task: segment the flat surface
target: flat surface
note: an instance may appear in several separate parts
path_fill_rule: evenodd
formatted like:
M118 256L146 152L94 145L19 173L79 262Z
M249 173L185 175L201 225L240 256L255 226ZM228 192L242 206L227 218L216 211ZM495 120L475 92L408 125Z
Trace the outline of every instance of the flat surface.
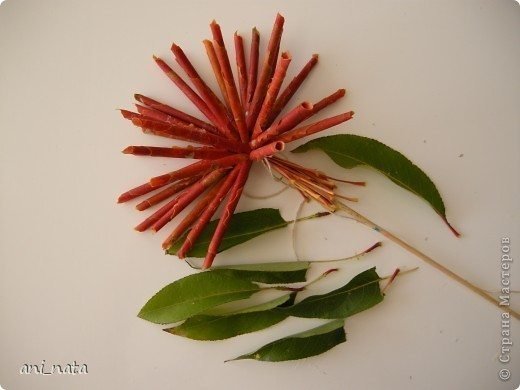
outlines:
M6 0L0 7L0 313L0 385L6 389L245 389L514 389L520 382L520 355L515 347L508 366L498 362L501 332L499 310L385 239L383 247L361 261L345 264L340 272L312 289L320 293L342 284L357 271L377 265L380 274L389 274L396 266L421 267L417 272L399 278L383 303L346 321L348 341L322 356L296 362L269 364L244 361L223 364L224 360L252 350L269 341L307 328L317 321L291 319L267 330L224 342L202 343L175 337L136 317L139 308L162 286L191 272L183 263L159 250L164 235L138 234L131 229L143 217L130 205L115 205L117 194L181 163L121 155L120 151L129 144L169 144L143 135L120 117L116 107L132 108L132 94L139 91L197 114L188 102L154 66L152 53L168 58L172 40L182 46L204 76L214 84L201 41L210 36L208 24L214 17L222 25L228 46L235 29L247 36L253 24L260 29L264 47L277 10L287 18L282 46L293 54L290 76L316 51L321 61L295 100L317 99L340 87L348 88L349 96L328 112L356 110L356 118L326 134L348 132L373 137L403 152L431 176L444 198L449 217L464 236L457 240L426 204L366 167L344 172L321 153L314 152L289 158L352 180L368 180L367 188L340 187L340 192L361 197L355 208L479 286L496 291L500 286L500 241L509 236L514 260L511 279L514 288L520 289L519 180L520 102L520 8L514 1L301 1L279 2L111 1L103 2ZM381 238L374 232L345 219L331 217L297 226L297 249L301 258L343 257L359 251ZM290 228L261 237L221 255L220 263L293 259ZM89 375L20 375L23 363L40 364L44 359L46 364L87 363ZM291 190L265 201L242 198L238 208L279 207L286 219L293 219L300 200L298 194ZM259 166L246 186L249 193L268 194L279 188ZM504 367L513 370L509 382L499 382L497 372ZM518 320L511 324L513 343L520 344ZM305 215L318 208L309 204L303 211Z

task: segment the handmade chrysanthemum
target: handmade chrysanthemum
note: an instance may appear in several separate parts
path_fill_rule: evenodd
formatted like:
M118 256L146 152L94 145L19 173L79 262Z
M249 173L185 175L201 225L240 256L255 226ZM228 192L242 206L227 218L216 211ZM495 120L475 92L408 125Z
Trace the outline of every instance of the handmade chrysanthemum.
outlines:
M204 44L223 99L219 98L200 76L180 47L173 43L171 49L175 58L193 86L194 90L163 60L154 56L155 61L162 70L202 113L209 122L194 117L184 112L140 94L135 94L137 113L121 109L124 117L147 133L163 137L198 143L205 146L172 147L130 146L123 150L126 154L195 159L201 160L183 168L152 178L146 183L123 193L117 201L124 202L160 189L157 193L138 204L136 209L143 210L162 202L170 200L135 228L139 231L150 229L157 232L195 200L194 207L163 242L163 248L167 249L190 230L177 254L181 259L185 257L222 202L225 206L208 248L202 268L210 268L241 195L253 162L263 160L279 173L286 183L297 189L306 200L315 199L331 212L336 209L333 179L321 172L298 165L275 155L285 149L286 144L326 129L351 119L354 113L350 111L309 124L298 126L303 122L344 96L345 90L341 89L315 103L302 102L280 117L281 113L318 61L315 54L285 88L280 90L292 57L287 51L279 54L284 18L278 13L259 74L259 32L253 27L248 71L247 69L242 37L236 33L234 37L238 83L235 82L229 58L219 25L214 21L210 25L214 41L205 40Z

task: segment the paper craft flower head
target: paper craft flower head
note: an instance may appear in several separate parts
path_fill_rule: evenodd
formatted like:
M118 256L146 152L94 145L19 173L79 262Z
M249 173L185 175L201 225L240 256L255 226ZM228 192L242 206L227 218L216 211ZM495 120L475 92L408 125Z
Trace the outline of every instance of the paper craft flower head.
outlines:
M209 121L205 121L140 94L135 94L137 113L121 109L123 116L148 134L205 145L181 147L128 146L123 152L127 154L179 158L188 158L201 160L183 168L152 178L146 183L123 193L117 202L125 202L160 189L157 193L136 205L139 211L168 200L165 204L136 227L138 231L152 230L157 232L195 200L195 205L162 244L166 250L191 228L177 254L181 258L185 257L222 202L225 206L208 248L202 268L211 266L230 220L241 196L252 162L263 160L279 173L285 182L298 190L305 199L315 199L331 212L336 209L333 179L321 172L298 165L275 155L285 149L286 144L329 128L351 119L354 113L350 111L309 124L300 124L344 96L345 90L341 89L315 103L303 102L279 116L319 60L315 54L285 88L281 89L291 58L289 51L279 54L284 18L278 13L259 74L259 32L253 27L247 71L243 38L235 32L234 37L238 84L234 78L230 61L219 25L214 21L210 24L213 40L203 42L222 96L222 100L211 90L195 69L181 48L174 43L171 48L176 61L185 73L193 88L163 60L154 56L156 63L165 74L186 96Z

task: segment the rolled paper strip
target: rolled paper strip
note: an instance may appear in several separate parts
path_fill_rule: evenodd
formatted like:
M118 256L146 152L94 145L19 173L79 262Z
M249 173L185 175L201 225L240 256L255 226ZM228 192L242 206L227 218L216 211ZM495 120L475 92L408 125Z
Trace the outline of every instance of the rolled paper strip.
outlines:
M150 133L160 135L169 134L171 138L187 141L197 142L201 144L210 145L220 148L223 148L234 152L241 151L245 151L244 145L239 142L215 135L198 128L192 126L182 125L175 125L148 119L141 117L132 117L132 123L136 126L140 127L145 130L149 130Z
M162 244L163 249L167 249L175 242L194 224L211 201L215 196L220 187L217 182L204 196L184 218L175 228L170 235L166 238Z
M249 64L248 78L246 106L244 108L247 112L253 97L256 86L258 70L259 52L259 46L260 36L255 26L252 30L252 34L250 51Z
M292 58L289 52L283 52L276 67L272 80L267 90L266 94L256 121L252 136L253 140L255 138L264 130L266 123L274 105Z
M176 125L191 126L196 127L198 126L193 125L167 114L149 107L144 106L137 104L135 104L138 113L147 118L152 119L163 122Z
M185 189L191 185L195 182L200 179L200 175L195 176L187 178L179 181L167 187L163 190L136 205L136 209L140 211L144 211L150 207L162 202L163 201Z
M157 187L150 186L152 185L148 182L146 183L138 186L134 188L129 190L118 197L118 203L123 203L151 192L161 187L157 186Z
M121 112L122 116L126 119L132 120L133 118L137 118L142 117L142 115L138 113L133 112L128 110L122 109L118 110Z
M215 159L227 156L230 154L226 149L218 149L211 147L196 147L192 146L182 147L165 147L143 146L129 146L123 150L123 154L129 154L143 156L178 158L207 159Z
M313 114L313 105L308 102L304 102L288 113L268 129L261 133L250 142L251 149L255 149L269 142L279 135L292 129L309 117Z
M185 122L179 119L165 113L149 107L143 106L139 104L135 104L135 109L136 107L138 113L150 119L154 119L161 122L169 123L173 125L179 125L199 127L189 123Z
M251 165L251 161L247 161L241 164L240 171L230 192L230 195L226 204L210 242L206 256L202 266L202 269L210 268L213 262L228 226L231 218L241 197L242 192L248 177L249 172Z
M318 54L314 54L311 58L302 69L291 81L278 97L273 107L268 120L267 119L266 125L269 126L274 122L276 118L285 107L308 76L312 69L314 68L318 61Z
M255 90L248 112L247 123L247 128L252 130L255 123L263 101L276 64L277 54L279 48L283 29L284 19L279 13L277 15L268 45L267 50L262 68Z
M227 93L222 74L216 53L213 44L210 40L204 40L203 43L205 47L207 55L211 65L220 90L223 97L228 110L231 110Z
M220 27L214 20L210 25L213 37L214 48L218 59L231 109L234 121L242 142L246 143L249 139L249 135L246 126L244 111L242 108L236 87L229 59L221 33Z
M345 96L346 90L344 89L338 89L337 91L330 95L324 98L318 102L314 104L313 109L313 115L330 105L334 103L340 99Z
M237 165L224 181L220 184L219 189L215 195L201 215L197 222L190 231L181 247L177 253L177 256L181 259L185 258L187 254L193 246L205 227L209 222L211 218L217 210L220 204L227 194L235 181L240 169L240 165Z
M245 110L247 97L247 73L243 39L236 31L234 35L234 40L236 57L236 61L239 85L240 97L243 111Z
M280 136L276 139L288 143L307 136L327 129L349 120L353 117L354 113L353 110L345 113L332 117L324 119L308 125L295 129Z
M248 155L242 154L233 155L214 160L202 160L175 171L170 172L166 174L155 177L150 180L150 184L154 187L162 186L170 183L199 173L208 170L214 170L220 168L226 168L237 164L248 159Z
M153 225L166 213L179 201L180 195L178 195L156 211L135 227L134 228L136 231L143 232L149 229Z
M194 91L188 85L172 68L161 59L155 56L153 58L157 64L166 75L185 95L214 125L216 125L219 131L223 131L219 127L219 121L201 97Z
M214 134L218 134L218 130L212 125L197 118L172 107L140 94L134 94L134 98L139 102L153 109L157 110L174 117L185 122L204 129Z
M250 153L250 159L253 160L257 161L270 156L274 155L275 153L283 151L285 147L285 143L277 141L276 141L269 144L254 150Z
M236 139L232 129L233 129L233 125L228 122L226 109L222 103L200 76L191 63L181 48L173 42L171 49L178 63L190 79L201 97L212 112L214 116L219 122L220 126L218 127L222 132L223 134L232 139Z
M190 204L196 198L225 175L227 169L221 168L212 171L194 184L181 194L177 202L152 225L152 230L156 232L158 231L174 218Z

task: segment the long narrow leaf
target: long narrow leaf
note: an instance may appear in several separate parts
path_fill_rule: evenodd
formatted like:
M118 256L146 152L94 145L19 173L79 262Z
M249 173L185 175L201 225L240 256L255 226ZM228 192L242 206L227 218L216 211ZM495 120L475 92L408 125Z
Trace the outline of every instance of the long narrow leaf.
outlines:
M178 322L213 307L232 301L249 298L254 293L259 291L260 287L252 282L231 276L225 271L213 271L209 272L203 272L187 276L168 285L155 294L143 307L139 313L139 317L152 322L162 324Z
M345 318L374 306L383 300L383 295L380 290L379 281L381 280L374 267L363 272L354 277L351 281L344 286L340 288L325 294L311 296L290 307L283 309L286 313L296 317L332 319Z
M264 208L234 214L230 221L229 226L219 247L219 252L223 251L252 239L262 234L287 226L289 222L286 221L282 218L278 209ZM205 257L210 242L219 220L218 219L210 222L203 231L192 248L187 254L188 257ZM167 254L175 255L180 248L189 231L188 231L176 242L167 250Z
M270 343L251 353L240 356L232 360L252 359L262 361L276 362L301 359L317 355L325 352L337 345L346 341L346 335L344 329L344 320L335 320L307 331L283 338Z

